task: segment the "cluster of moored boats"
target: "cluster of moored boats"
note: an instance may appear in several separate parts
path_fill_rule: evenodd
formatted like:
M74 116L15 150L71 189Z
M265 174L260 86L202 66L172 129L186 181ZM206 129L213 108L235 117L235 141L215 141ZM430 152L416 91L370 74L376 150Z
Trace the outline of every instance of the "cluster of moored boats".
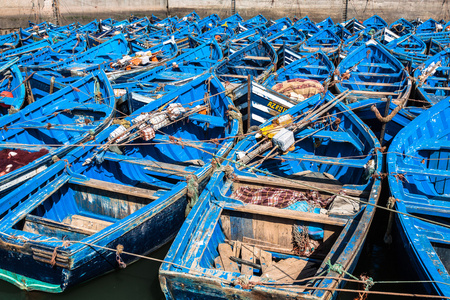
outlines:
M389 25L377 14L363 22L353 19L337 24L330 18L316 24L307 17L272 21L260 15L245 21L238 13L222 20L215 13L202 19L194 12L183 17L111 19L58 26L45 22L0 37L0 257L0 278L24 289L56 293L126 265L175 239L160 269L160 285L167 299L208 299L251 298L328 299L335 296L355 267L377 207L383 178L388 176L395 219L401 241L430 292L450 297L450 260L448 186L450 151L450 63L449 58L450 22L400 19ZM360 282L370 286L366 276Z

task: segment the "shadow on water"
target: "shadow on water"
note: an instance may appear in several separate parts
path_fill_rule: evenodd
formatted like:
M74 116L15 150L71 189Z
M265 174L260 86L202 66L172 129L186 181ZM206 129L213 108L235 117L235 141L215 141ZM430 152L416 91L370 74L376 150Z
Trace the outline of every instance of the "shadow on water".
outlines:
M0 299L17 300L80 300L103 299L114 300L118 299L122 300L135 299L158 300L164 299L164 295L161 291L158 278L159 262L141 259L137 262L128 266L124 269L115 271L70 289L61 294L53 294L38 292L29 292L21 291L13 285L0 280ZM170 245L169 243L157 251L153 252L150 256L159 259L163 259L169 249Z
M384 242L384 238L386 231L390 213L385 210L377 209L376 213L365 244L357 265L353 273L358 278L362 273L370 276L375 281L416 281L420 280L416 272L410 264L404 250L397 233L397 229L394 222L392 233L393 242L389 245ZM428 293L422 284L405 284L391 283L387 284L377 283L369 290L373 291L396 292L394 293L418 294L427 295ZM379 201L379 205L386 207L387 200L389 196L389 189L387 180L384 179ZM371 294L367 299L383 300L398 299L407 299L411 297L405 297ZM337 299L340 300L360 299L357 293L341 293ZM348 289L362 289L355 283L349 283L343 288Z

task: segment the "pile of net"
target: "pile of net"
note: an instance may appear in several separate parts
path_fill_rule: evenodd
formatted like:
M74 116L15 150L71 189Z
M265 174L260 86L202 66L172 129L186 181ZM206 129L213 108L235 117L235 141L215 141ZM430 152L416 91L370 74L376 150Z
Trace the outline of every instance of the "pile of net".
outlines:
M15 170L23 166L24 166L33 161L50 152L46 149L42 149L36 152L31 152L24 150L15 149L15 150L8 149L4 149L0 151L0 177Z
M272 87L273 90L286 96L298 101L301 101L315 95L319 93L324 93L324 88L321 83L315 80L304 79L296 78L297 79L292 79L279 83Z

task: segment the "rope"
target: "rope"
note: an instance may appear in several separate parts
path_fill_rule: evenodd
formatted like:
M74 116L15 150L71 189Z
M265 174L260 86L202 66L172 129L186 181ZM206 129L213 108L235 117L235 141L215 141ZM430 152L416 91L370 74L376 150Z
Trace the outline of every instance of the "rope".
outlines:
M374 112L376 117L380 122L385 123L390 122L397 113L403 108L402 105L397 105L394 109L388 116L384 117L382 117L379 111L375 105L372 105L370 109Z
M237 108L233 105L229 105L228 107L228 111L227 112L229 120L231 121L235 119L238 120L239 123L238 136L242 136L243 134L243 126L242 115ZM238 140L240 140L239 137Z
M189 213L197 202L198 200L198 195L199 193L198 188L199 186L198 179L195 175L191 174L186 177L187 179L187 197L189 197L185 212L185 217L187 217Z

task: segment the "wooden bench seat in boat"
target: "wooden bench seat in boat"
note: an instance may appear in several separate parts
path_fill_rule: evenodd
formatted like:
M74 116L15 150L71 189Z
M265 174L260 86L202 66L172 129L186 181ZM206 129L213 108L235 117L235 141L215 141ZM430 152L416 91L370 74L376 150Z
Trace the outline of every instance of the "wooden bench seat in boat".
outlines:
M106 191L121 194L152 200L155 200L159 198L159 196L154 196L157 191L139 188L131 186L120 184L94 179L83 180L76 177L72 177L69 181L69 183L73 184L87 187Z
M259 70L263 71L267 68L261 67L245 66L228 66L231 68L240 69L244 69Z
M127 163L140 165L147 167L144 169L153 171L167 174L184 175L188 175L192 174L197 171L200 165L189 164L185 163L176 164L160 162L143 159L131 158L127 156L114 153L107 152L104 156L105 161L106 160L120 162L127 162Z
M270 61L273 59L269 57L259 56L244 56L243 58L245 59L256 60Z
M249 77L245 75L229 74L219 74L220 77L225 77L240 78L245 78L245 79Z
M378 86L397 87L401 87L402 83L403 82L389 83L384 83L370 82L356 81L352 81L346 80L348 81L343 81L342 84L353 84L357 85L374 86Z
M28 214L25 219L25 223L23 229L25 231L40 234L42 230L52 230L66 232L71 232L76 233L87 236L92 235L101 230L113 224L113 223L98 219L94 218L87 217L79 215L72 215L67 217L61 222L56 221L41 217Z
M395 71L396 69L392 66L390 64L382 63L362 63L357 66L364 67L376 67L380 68L389 69Z
M351 159L341 158L329 157L310 155L303 155L289 152L289 153L281 156L282 159L290 160L290 159L298 161L307 161L320 163L332 165L337 165L346 166L352 168L364 168L366 163L367 163L368 159Z
M359 151L364 151L364 145L358 137L351 132L341 131L322 130L318 131L317 129L304 129L295 135L296 139L300 139L309 136L316 138L328 138L336 142L345 142L350 143Z

